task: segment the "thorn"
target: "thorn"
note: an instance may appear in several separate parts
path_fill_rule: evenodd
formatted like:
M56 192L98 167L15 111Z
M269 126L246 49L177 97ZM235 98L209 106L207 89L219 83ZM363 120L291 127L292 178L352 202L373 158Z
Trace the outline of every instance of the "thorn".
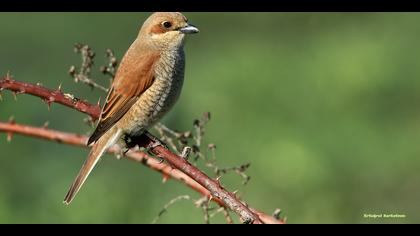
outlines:
M220 186L222 184L220 182L221 176L218 176L215 180L218 185Z
M14 116L10 116L8 122L10 124L15 124L15 121Z
M52 97L48 98L49 99L46 98L42 99L46 104L47 102L48 110L49 111L51 111L51 103L55 101L56 100Z
M236 190L231 193L236 197L237 197L237 192L238 194L239 190Z
M7 132L7 142L11 143L9 142L11 142L13 137L13 133L11 132Z
M99 99L97 103L97 105L101 106L100 105L101 101L101 97L99 97Z
M208 198L208 200L209 202L213 200L213 196L211 194Z
M9 70L8 70L6 74L5 80L7 81L11 80L12 77Z
M37 82L36 85L39 86L44 86L39 82Z
M12 92L13 96L15 101L17 101L17 93L16 92Z
M0 91L0 101L3 101L3 96L2 98L1 89Z
M45 103L46 102L47 103L48 111L52 110L51 109L51 105L52 101L49 99L43 99Z
M162 183L166 183L170 178L170 175L166 174L163 174L163 176Z
M60 83L58 87L58 90L61 94L62 90L62 83Z
M7 132L7 142L11 142L11 141L13 137L13 133L11 132ZM13 116L11 116L8 121L8 123L12 125L15 124L15 120Z
M49 125L49 121L46 121L43 125L42 129L43 127L43 129L47 129Z

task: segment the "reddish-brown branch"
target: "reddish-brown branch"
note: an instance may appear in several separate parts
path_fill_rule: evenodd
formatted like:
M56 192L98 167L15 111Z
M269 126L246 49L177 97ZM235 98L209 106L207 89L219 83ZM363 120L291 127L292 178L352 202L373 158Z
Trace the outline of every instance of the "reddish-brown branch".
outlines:
M0 81L0 90L5 89L9 90L17 94L22 93L29 94L38 97L42 99L49 105L52 103L56 103L61 104L87 114L95 120L99 117L101 110L100 105L92 105L85 101L83 101L69 94L65 94L59 89L55 90L51 90L41 86L24 82L20 82L12 79L8 76L1 80Z
M19 134L36 138L38 138L56 142L66 144L87 148L86 144L87 138L86 136L63 132L58 131L45 128L41 128L17 124L13 122L0 122L0 132ZM175 179L185 184L202 195L210 198L211 194L207 189L185 174L177 169L174 169L167 164L158 162L154 159L149 157L146 153L137 151L129 151L125 156L125 158L141 163L148 167L161 173L165 176ZM273 224L284 223L282 220L278 220L271 216L253 209L250 209L258 215L263 223L269 223ZM115 145L107 151L112 154L116 154L120 153L119 146ZM224 202L217 198L213 198L211 199L221 206L225 206Z
M224 189L217 180L212 179L181 157L161 146L155 146L151 151L156 155L165 159L169 165L158 163L148 157L146 153L130 151L126 154L127 158L140 162L151 168L180 181L216 202L220 205L227 207L239 215L243 222L252 223L284 223L266 214L251 209L237 199L235 195ZM3 89L8 89L14 92L26 93L46 99L48 103L56 102L78 110L87 114L94 118L99 117L100 111L99 105L95 106L79 100L75 101L71 96L66 96L60 90L54 91L38 85L29 84L12 80L8 77L0 81L0 91ZM10 122L8 123L0 123L0 130L9 134L15 133L59 142L74 145L85 147L86 137L52 130L45 128L39 128L21 125ZM142 136L142 145L151 145L154 141L146 136ZM119 153L119 148L115 146L108 151L114 153Z
M236 196L223 188L218 180L214 180L209 177L201 171L196 167L192 165L183 158L173 153L169 150L162 146L157 146L150 151L157 156L164 158L170 165L186 174L208 190L211 194L212 197L220 200L230 209L238 214L244 222L249 223L262 223L257 215L253 212L246 206L236 198ZM154 141L148 138L146 146L152 146Z

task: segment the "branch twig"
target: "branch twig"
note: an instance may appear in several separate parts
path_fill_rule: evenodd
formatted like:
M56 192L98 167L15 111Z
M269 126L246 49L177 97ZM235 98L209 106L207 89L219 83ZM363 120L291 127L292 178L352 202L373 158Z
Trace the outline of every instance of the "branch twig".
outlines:
M80 68L78 72L75 66L71 66L69 70L69 74L73 77L76 83L80 81L81 82L91 87L92 89L95 88L99 89L105 92L108 92L108 89L100 85L90 78L91 69L94 63L93 60L95 56L95 54L93 50L87 45L81 44L79 43L74 45L74 49L76 53L80 53L82 57L82 63ZM113 56L113 54L110 55Z
M101 65L100 70L103 74L108 75L110 76L111 80L115 77L116 70L118 63L118 61L114 54L114 53L111 49L107 49L106 51L106 55L108 59L108 63L106 66L102 66Z
M188 195L181 195L171 200L166 204L165 205L162 209L158 214L158 215L152 222L152 224L158 223L157 222L164 213L167 212L168 208L177 202L181 201L182 200L190 200L190 196Z

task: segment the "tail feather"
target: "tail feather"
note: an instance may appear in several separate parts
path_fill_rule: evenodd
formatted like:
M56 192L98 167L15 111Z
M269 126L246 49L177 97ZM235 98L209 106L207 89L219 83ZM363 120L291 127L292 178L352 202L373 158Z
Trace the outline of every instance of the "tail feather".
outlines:
M97 141L93 146L86 160L68 191L64 199L65 204L69 205L82 186L92 170L103 154L109 147L116 143L121 134L121 130L117 129L112 129L114 130L110 130Z

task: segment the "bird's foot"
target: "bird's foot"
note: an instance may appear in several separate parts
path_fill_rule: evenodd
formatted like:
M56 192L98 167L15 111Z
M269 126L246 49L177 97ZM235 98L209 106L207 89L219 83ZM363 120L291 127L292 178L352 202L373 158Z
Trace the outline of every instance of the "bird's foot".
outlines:
M168 149L168 146L162 141L148 132L146 131L144 134L150 139L153 141L151 143L147 145L146 149L146 153L147 153L151 156L157 159L159 163L163 163L164 161L165 160L161 157L155 155L151 150L159 146L163 146L164 148Z
M147 137L153 141L153 142L148 145L147 144L147 148L152 149L156 147L161 146L165 148L165 149L169 149L167 145L162 141L158 138L154 136L148 132L147 131L143 133L147 136Z

